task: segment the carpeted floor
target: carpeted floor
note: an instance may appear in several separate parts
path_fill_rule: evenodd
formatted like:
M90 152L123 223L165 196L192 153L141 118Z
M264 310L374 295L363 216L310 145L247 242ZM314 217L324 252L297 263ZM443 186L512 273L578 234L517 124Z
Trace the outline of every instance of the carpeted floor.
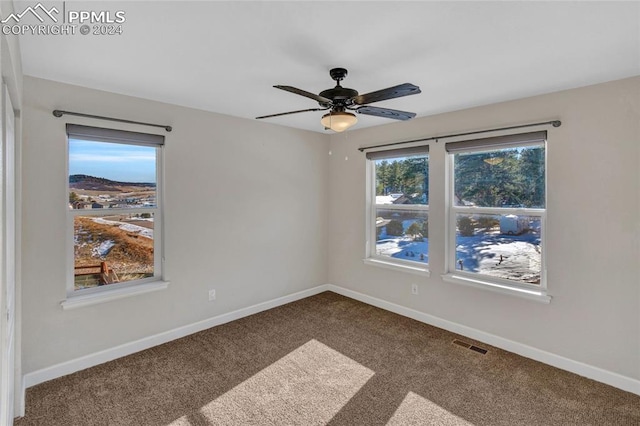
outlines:
M640 397L617 389L465 338L330 292L321 294L220 326L126 357L33 387L27 390L26 416L14 422L16 426L42 425L396 425L640 425ZM452 343L457 338L489 350L485 355Z

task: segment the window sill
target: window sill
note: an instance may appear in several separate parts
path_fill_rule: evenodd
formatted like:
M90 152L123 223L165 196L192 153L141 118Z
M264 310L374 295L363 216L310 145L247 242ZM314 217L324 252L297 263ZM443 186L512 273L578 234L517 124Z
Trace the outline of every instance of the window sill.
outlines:
M416 266L408 265L385 261L371 258L362 259L364 264L398 271L410 273L427 277L430 277L430 271L425 267Z
M63 310L74 309L92 305L104 303L115 300L138 295L168 288L170 282L164 281L155 281L153 282L145 283L123 288L94 293L74 296L68 296L68 298L60 303Z
M450 273L448 274L442 275L442 279L446 282L465 285L471 287L523 298L537 302L549 304L552 297L543 290L525 289L513 287L506 285L488 281L479 280L455 274Z

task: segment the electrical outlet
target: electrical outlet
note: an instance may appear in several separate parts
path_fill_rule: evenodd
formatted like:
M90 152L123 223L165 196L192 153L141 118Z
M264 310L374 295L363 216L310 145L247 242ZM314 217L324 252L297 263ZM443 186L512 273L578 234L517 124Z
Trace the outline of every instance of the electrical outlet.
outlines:
M209 301L212 301L216 299L216 291L215 289L211 289L210 291L209 289L208 295Z
M417 295L419 294L418 289L418 285L414 283L411 287L411 291L413 295Z

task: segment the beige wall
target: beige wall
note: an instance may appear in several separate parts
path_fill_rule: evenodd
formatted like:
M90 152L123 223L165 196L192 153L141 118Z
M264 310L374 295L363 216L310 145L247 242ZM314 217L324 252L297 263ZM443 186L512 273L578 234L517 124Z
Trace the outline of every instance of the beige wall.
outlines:
M330 203L329 282L340 286L442 318L446 320L632 378L640 380L640 215L640 77L418 119L406 122L332 135L329 180ZM548 289L553 298L549 305L514 297L443 282L441 275L445 269L445 205L444 176L446 155L443 142L430 144L430 278L363 265L365 249L365 156L356 149L362 146L431 136L542 121L560 119L563 123L560 128L549 128L548 149L548 180L547 253ZM411 283L419 283L420 295L412 296L410 290Z
M23 190L23 373L30 372L228 312L316 286L327 282L328 143L324 135L98 91L44 80L25 77L24 87ZM71 117L56 118L51 114L54 108L173 125L174 131L166 133L165 162L165 220L166 274L171 283L169 289L64 312L59 305L66 295L65 248L66 218L65 201L66 158L65 121L143 131L158 131L153 129ZM217 300L212 303L207 300L209 288L216 288Z

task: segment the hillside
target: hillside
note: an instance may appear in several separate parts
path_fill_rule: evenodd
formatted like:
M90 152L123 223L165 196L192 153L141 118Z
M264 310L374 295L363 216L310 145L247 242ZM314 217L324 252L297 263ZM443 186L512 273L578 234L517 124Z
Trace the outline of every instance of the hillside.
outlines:
M156 188L156 183L146 183L124 182L114 181L104 178L97 177L81 174L69 175L69 187L73 189L93 191L117 192L128 191L132 188L145 189Z
M87 272L86 268L93 269L102 262L106 262L110 270L114 271L117 282L124 282L153 276L154 264L154 247L152 225L138 226L123 217L113 221L100 218L76 217L74 221L74 241L75 267L85 267L85 270L75 272ZM75 283L76 289L91 287L99 285L98 276L91 272L92 276L80 273L75 276Z

